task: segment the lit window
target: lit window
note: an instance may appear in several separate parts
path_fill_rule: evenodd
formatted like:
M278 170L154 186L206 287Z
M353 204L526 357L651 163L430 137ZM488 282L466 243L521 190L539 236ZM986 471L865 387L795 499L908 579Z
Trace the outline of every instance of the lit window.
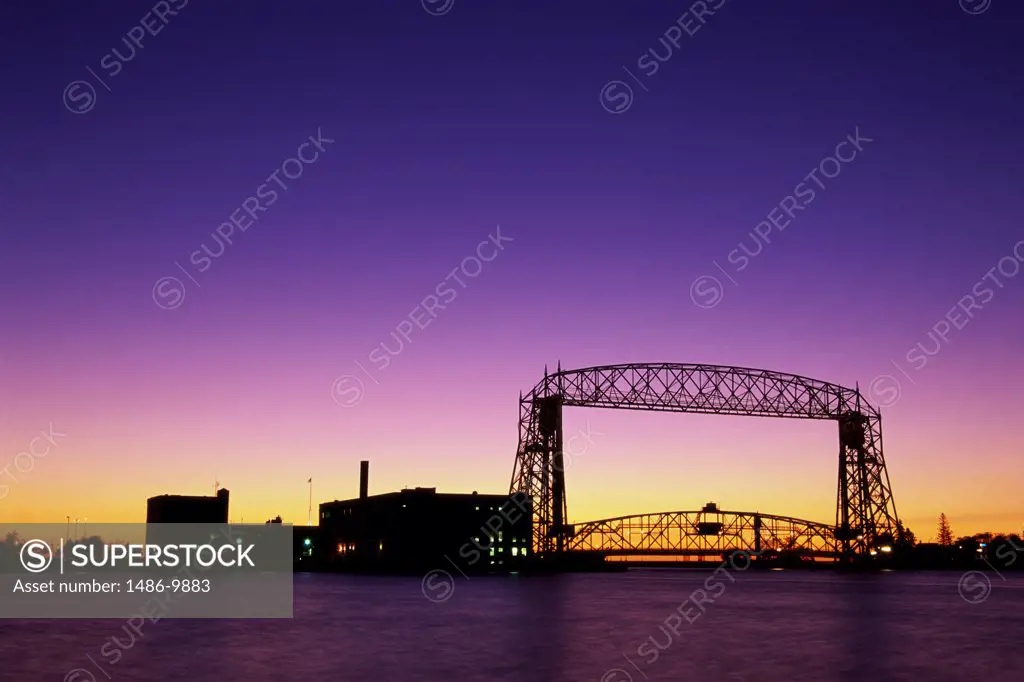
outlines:
M512 556L517 556L518 554L518 548L513 546L511 550L511 552Z

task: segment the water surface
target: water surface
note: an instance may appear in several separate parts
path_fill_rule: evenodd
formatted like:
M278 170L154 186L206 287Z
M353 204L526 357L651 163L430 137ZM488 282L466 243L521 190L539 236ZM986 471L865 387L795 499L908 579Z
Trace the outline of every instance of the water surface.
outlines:
M623 574L455 579L453 592L435 581L427 599L420 579L301 574L295 577L295 619L276 621L188 621L164 619L141 627L141 636L129 636L122 621L0 621L0 678L6 682L119 680L213 682L231 681L352 680L435 682L502 681L572 681L605 682L747 680L756 682L898 680L922 682L1023 678L1024 658L1018 653L1024 628L1024 576L992 577L992 592L983 600L975 587L964 599L958 589L959 573L891 573L863 576L818 572L735 572L708 592L716 597L701 610L687 599L695 589L704 589L710 572L639 571Z

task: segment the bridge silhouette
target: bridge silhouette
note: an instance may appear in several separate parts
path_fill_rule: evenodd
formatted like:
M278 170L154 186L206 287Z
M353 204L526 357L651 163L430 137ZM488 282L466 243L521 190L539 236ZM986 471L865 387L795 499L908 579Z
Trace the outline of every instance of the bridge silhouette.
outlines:
M903 531L895 508L882 449L881 415L858 390L805 377L759 369L709 365L664 363L612 365L549 373L528 393L520 396L519 443L509 492L526 494L533 501L534 551L540 561L581 553L636 559L674 557L718 558L733 551L768 552L794 551L810 557L850 561L889 551ZM673 511L633 515L568 525L563 446L563 408L567 406L652 411L830 420L837 422L839 435L836 520L831 524L752 512L723 511L711 504L698 511Z

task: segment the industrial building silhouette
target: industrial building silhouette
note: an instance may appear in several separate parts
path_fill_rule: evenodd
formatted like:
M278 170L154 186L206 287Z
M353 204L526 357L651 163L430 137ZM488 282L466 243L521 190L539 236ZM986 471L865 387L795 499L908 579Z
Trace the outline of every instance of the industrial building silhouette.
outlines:
M525 496L438 493L435 488L420 487L369 496L369 461L360 462L360 495L356 498L323 503L319 506L319 555L324 568L357 572L418 573L446 567L466 573L502 573L519 570L531 552L532 512L529 501Z
M219 489L214 496L201 496L163 495L147 498L147 524L164 523L228 523L229 513L229 489Z
M353 572L412 574L443 568L468 574L517 572L526 564L532 553L532 503L526 495L437 493L436 488L419 487L375 495L369 495L369 462L365 460L360 463L359 497L319 504L318 526L293 526L293 561L296 570L327 570ZM229 523L229 491L221 488L215 496L160 495L147 499L147 524ZM266 523L283 523L280 516Z

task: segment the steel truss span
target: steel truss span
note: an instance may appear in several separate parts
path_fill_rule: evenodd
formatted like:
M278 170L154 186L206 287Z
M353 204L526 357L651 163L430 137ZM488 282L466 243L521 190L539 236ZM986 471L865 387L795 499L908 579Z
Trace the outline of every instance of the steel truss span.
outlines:
M535 551L543 557L572 548L574 529L568 525L563 458L562 409L566 406L828 420L836 421L839 433L837 510L834 535L844 556L864 555L893 542L901 531L882 452L881 413L864 399L859 390L800 376L758 369L709 365L664 363L615 365L549 372L529 393L520 397L519 444L509 492L524 492L533 499Z
M566 542L569 550L596 551L608 556L683 556L707 558L718 558L737 550L753 553L799 551L802 555L817 558L836 558L842 551L833 526L793 518L755 513L726 511L706 508L700 511L681 511L629 516L577 524L574 535Z

